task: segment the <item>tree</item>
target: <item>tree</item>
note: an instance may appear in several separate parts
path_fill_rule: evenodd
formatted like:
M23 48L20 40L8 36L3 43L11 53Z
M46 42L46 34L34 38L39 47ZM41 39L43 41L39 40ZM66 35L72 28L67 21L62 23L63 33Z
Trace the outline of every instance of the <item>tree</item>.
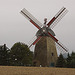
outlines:
M19 42L18 42L14 44L11 49L10 54L10 65L14 65L18 66L17 65L19 66L22 65L20 66L25 65L32 64L33 54L34 53L30 51L28 47L28 46L23 43Z
M6 46L6 44L5 44L1 46L0 47L0 65L9 65L9 51Z
M73 51L70 55L68 52L68 58L66 59L67 63L67 67L70 68L75 68L75 53Z
M57 60L56 67L65 67L66 66L66 62L65 59L64 59L62 54L60 54Z
M71 66L70 64L71 68L75 68L75 53L73 52L72 51L71 58L71 64L70 62Z
M69 68L71 67L71 57L69 53L68 54L68 58L66 60L67 62L66 67Z

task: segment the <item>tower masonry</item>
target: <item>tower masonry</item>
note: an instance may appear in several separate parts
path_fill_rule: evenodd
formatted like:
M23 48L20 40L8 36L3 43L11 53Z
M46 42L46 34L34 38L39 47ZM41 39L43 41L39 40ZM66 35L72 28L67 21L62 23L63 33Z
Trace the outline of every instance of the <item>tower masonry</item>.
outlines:
M54 67L52 66L55 66L57 58L57 53L55 43L50 37L46 36L42 36L42 37L35 46L34 57L34 58L33 62L34 66L40 66L40 65L44 67L48 66L49 67L50 66Z

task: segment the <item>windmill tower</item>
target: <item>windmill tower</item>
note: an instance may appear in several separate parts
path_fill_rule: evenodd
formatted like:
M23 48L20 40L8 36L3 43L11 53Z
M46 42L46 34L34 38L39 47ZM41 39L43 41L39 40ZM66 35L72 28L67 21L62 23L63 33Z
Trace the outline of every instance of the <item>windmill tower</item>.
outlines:
M57 58L57 54L55 42L59 48L62 48L60 49L66 52L69 50L55 37L55 34L52 29L53 29L56 24L63 18L68 11L67 10L65 7L62 7L56 15L46 24L47 20L48 19L44 19L45 23L44 21L44 24L41 23L34 17L24 8L25 9L21 10L21 14L25 16L23 17L26 17L33 25L39 29L36 34L35 37L31 43L30 42L29 48L33 45L35 45L34 57L33 64L36 66L40 66L40 65L44 67L47 66L55 66Z

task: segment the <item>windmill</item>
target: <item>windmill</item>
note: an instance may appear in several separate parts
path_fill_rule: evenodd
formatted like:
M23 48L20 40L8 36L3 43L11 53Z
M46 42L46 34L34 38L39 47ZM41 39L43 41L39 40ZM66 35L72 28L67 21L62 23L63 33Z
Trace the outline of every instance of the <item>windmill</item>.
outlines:
M59 49L66 52L69 50L55 37L55 34L52 29L53 29L58 22L63 18L68 11L65 7L62 7L56 15L47 23L47 18L44 19L44 24L40 23L36 18L32 16L33 15L29 13L25 8L21 10L21 14L30 21L33 25L39 29L36 34L32 42L30 43L29 48L33 45L35 45L34 57L34 61L33 61L35 66L41 66L39 65L46 66L55 66L57 58L57 54L56 47L57 44L57 47L61 48ZM56 45L55 44L56 43Z

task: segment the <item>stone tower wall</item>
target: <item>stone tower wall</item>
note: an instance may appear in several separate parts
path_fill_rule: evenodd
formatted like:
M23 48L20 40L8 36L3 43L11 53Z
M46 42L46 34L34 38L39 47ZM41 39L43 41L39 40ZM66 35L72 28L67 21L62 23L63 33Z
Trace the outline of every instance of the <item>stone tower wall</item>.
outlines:
M54 42L50 37L44 36L39 40L41 41L37 41L39 42L35 45L34 57L33 64L35 64L35 66L39 66L42 65L43 67L48 66L50 66L53 62L55 66L55 64L57 59L57 54L56 47Z

